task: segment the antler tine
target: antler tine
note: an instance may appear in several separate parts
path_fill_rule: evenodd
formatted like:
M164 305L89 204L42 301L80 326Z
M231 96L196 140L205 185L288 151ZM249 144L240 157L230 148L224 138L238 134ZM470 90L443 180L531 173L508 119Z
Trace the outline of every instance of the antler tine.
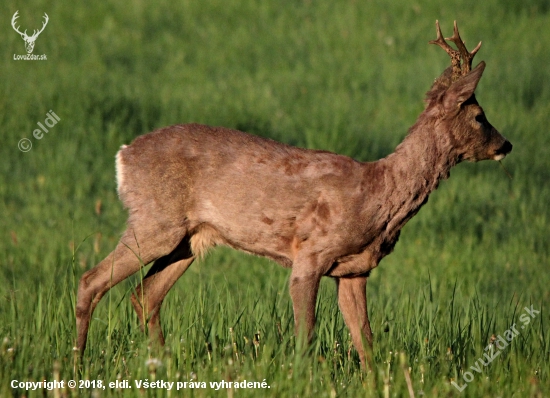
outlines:
M44 19L44 20L42 28L36 33L33 35L37 36L43 31L48 23L49 19L48 15L45 12L43 17Z
M19 19L18 11L18 9L14 14L12 18L12 23L13 25L16 21L18 17Z
M472 56L473 59L473 56L477 53L480 48L482 44L482 42L481 40L478 44L470 53Z
M20 31L18 26L16 26L17 20L19 18L18 11L18 9L14 14L11 21L13 29L22 36L26 34L26 29L24 33Z
M481 46L481 40L471 53L469 52L460 36L456 20L454 22L454 28L453 37L444 39L454 42L457 47L459 51L462 58L462 63L461 74L464 75L470 72L473 58L480 48Z
M443 37L442 32L440 28L439 22L437 19L436 22L437 36L436 40L433 40L429 41L429 44L435 44L439 46L445 50L449 55L456 51L447 43Z
M46 26L49 21L49 18L47 14L45 12L43 18L44 18L43 27L44 28Z
M451 59L452 69L452 74L457 77L461 75L460 56L460 52L452 48L446 41L450 39L444 39L441 30L438 19L437 21L436 19L437 39L429 41L429 44L435 44L439 46L445 50L449 55ZM456 20L455 22L455 29L456 27ZM458 32L458 30L455 31Z

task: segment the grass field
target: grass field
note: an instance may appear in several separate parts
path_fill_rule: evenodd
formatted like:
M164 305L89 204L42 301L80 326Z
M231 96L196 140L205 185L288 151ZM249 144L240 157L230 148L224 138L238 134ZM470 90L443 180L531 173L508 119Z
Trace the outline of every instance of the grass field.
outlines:
M550 298L550 136L548 129L550 110L550 6L546 0L427 1L186 1L74 3L32 0L23 3L7 0L0 3L0 120L2 139L0 152L0 396L142 396L409 397L405 373L409 373L415 397L550 397L550 344L548 302ZM120 284L105 297L94 314L86 352L81 365L76 361L74 305L78 278L112 251L124 228L126 216L115 191L114 156L119 146L148 131L171 124L195 122L236 128L298 146L331 150L367 162L390 154L422 111L424 94L450 61L441 49L426 43L435 37L435 19L449 36L455 18L468 46L484 40L477 59L488 63L476 95L493 125L515 145L504 164L512 179L494 162L458 165L404 230L394 252L372 272L367 289L374 340L374 373L364 377L336 302L334 282L324 279L318 301L316 337L306 353L295 349L291 301L288 292L288 271L266 260L219 248L194 264L168 295L162 313L167 343L164 350L148 346L148 338L140 331L128 297L141 275ZM14 54L25 54L24 42L9 24L16 9L22 30L40 28L44 11L50 21L35 43L34 54L47 54L47 61L14 61ZM28 391L12 387L12 381L32 382L75 379L83 388ZM489 365L479 365L492 336L503 336L515 323L518 333ZM147 380L205 383L206 388L165 389L137 388L135 383ZM51 109L61 120L40 139L33 138L33 131ZM210 387L222 381L266 382L270 389ZM21 138L29 138L33 148L25 153L17 148ZM115 381L128 380L131 390L107 386ZM450 382L466 387L460 392ZM541 311L527 315L525 308Z

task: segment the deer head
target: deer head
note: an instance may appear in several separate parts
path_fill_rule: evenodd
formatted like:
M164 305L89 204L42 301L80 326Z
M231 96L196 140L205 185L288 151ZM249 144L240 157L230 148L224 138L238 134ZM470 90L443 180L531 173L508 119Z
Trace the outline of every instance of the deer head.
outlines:
M474 92L486 66L483 60L472 70L472 61L481 46L481 41L470 53L467 49L460 36L456 21L454 23L454 33L452 37L444 39L438 22L436 20L437 38L428 43L438 45L448 53L451 59L451 66L446 69L440 77L436 79L427 95L427 112L439 119L441 134L448 134L456 149L456 157L459 161L463 160L476 161L487 159L501 160L511 151L512 145L488 121L483 110L476 100ZM457 47L457 51L446 42L451 40Z
M34 49L34 45L37 38L42 31L43 31L49 20L49 16L45 13L44 17L45 21L44 21L41 30L34 30L33 35L29 37L26 33L26 30L22 33L16 25L16 20L19 16L18 15L18 11L16 11L12 18L11 24L14 30L19 33L25 42L25 47L28 54L32 53Z

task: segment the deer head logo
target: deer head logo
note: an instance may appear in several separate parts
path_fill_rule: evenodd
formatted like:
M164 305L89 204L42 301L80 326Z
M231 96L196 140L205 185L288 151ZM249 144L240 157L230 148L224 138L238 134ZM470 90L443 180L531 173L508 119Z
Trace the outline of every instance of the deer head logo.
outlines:
M49 20L49 16L45 13L44 17L45 21L44 21L41 30L35 30L31 37L26 34L26 30L22 33L16 25L16 20L19 16L17 10L12 18L11 24L14 30L19 33L25 42L25 47L28 54L30 54L33 52L36 39L46 26Z

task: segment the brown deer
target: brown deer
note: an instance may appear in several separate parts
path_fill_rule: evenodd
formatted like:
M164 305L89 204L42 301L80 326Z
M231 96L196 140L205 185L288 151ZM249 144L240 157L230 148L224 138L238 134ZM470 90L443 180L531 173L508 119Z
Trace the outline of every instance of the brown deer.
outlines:
M336 281L339 306L363 365L367 361L363 340L372 345L372 335L367 311L366 284L370 271L393 250L402 228L419 210L442 179L448 178L450 169L461 161L501 160L511 151L512 145L488 121L473 94L485 68L484 61L471 71L472 59L480 44L470 53L461 39L455 21L453 37L444 40L437 21L437 40L429 42L439 45L450 55L452 63L433 84L426 97L426 107L395 152L378 161L364 163L330 152L298 148L230 129L193 124L170 126L139 137L130 145L122 147L116 156L118 191L121 201L129 210L128 226L116 248L94 268L86 272L80 280L76 307L78 350L84 352L91 315L103 295L111 288L149 263L154 263L131 298L141 325L163 344L164 339L160 324L160 307L168 291L196 258L215 245L226 245L245 252L267 257L290 269L290 294L292 298L296 332L310 339L315 323L315 305L321 276L330 276ZM445 40L453 41L459 50L453 49Z

